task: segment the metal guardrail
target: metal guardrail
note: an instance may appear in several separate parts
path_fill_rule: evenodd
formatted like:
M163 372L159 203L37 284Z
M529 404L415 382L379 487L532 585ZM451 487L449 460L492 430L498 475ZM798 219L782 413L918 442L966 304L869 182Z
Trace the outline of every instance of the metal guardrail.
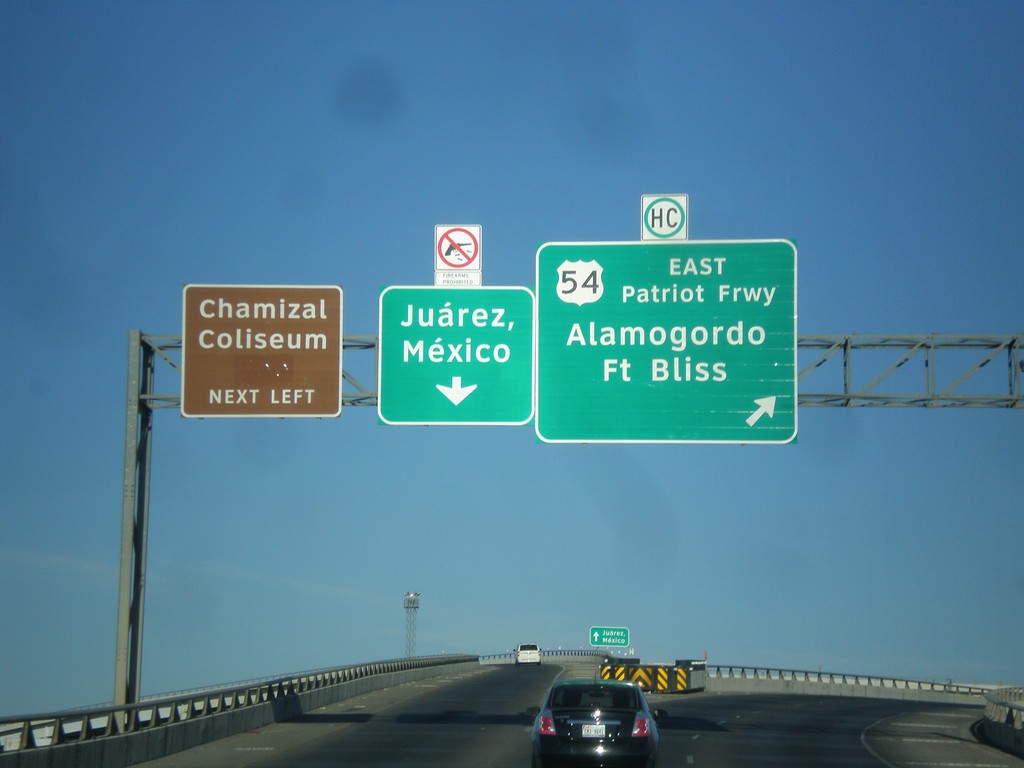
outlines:
M761 681L812 683L847 685L890 690L925 691L972 696L982 696L992 691L1016 690L1020 692L1017 700L1024 702L1024 689L999 689L988 686L968 685L950 682L922 681L882 676L802 670L794 670L738 665L710 665L706 666L708 680L739 679ZM593 656L599 659L606 657L608 652L592 650L566 651L559 650L555 651L542 650L542 657L567 656ZM514 652L479 657L481 664L511 663L514 658ZM1019 718L1024 715L1024 703L1009 705L1017 708Z
M605 654L594 650L573 649L567 650L546 650L542 649L541 654L542 658L575 657L592 657L596 660L604 657ZM479 656L480 663L484 665L505 664L514 662L515 654L514 650L504 653Z
M986 738L1005 751L1024 757L1024 688L1002 688L992 690L985 694L985 717L983 728Z
M100 739L134 733L250 707L284 701L305 693L376 675L475 661L478 657L471 655L421 657L373 662L287 676L260 682L249 682L151 699L131 705L109 705L60 713L34 714L0 718L0 754Z
M991 687L958 684L951 681L944 683L877 676L816 671L773 669L774 668L721 665L709 665L707 669L709 679L726 679L735 678L755 680L851 685L891 689L929 691L970 695L982 695L991 690Z
M1024 688L1000 688L992 690L985 694L986 704L986 717L994 722L1011 726L1017 730L1024 730Z

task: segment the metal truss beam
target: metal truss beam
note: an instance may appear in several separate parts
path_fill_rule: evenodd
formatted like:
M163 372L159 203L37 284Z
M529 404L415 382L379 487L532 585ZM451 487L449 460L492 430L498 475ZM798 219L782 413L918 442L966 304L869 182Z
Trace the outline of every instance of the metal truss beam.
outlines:
M1020 335L931 335L888 335L800 336L797 350L807 362L801 364L798 376L799 406L1024 408L1022 385L1024 378L1024 336ZM820 392L812 392L805 381L814 374L815 382L822 381Z
M799 373L798 371L799 406L864 407L957 407L1024 408L1024 335L846 335L807 335L798 337ZM342 376L347 388L342 390L342 406L377 406L377 392L346 369ZM142 343L175 369L179 369L181 337L141 335ZM343 349L349 351L374 351L372 375L376 380L377 360L377 335L344 336ZM180 394L142 393L141 397L150 409L180 407Z
M182 345L181 336L141 335L141 343L154 355L164 360L171 367L180 373L180 356ZM375 390L363 384L359 378L348 370L342 370L342 377L345 384L342 393L342 406L377 406L377 395ZM372 350L375 356L372 368L375 384L377 361L376 357L377 343L377 335L355 335L343 337L343 351ZM180 408L181 393L165 394L143 392L140 397L150 409Z

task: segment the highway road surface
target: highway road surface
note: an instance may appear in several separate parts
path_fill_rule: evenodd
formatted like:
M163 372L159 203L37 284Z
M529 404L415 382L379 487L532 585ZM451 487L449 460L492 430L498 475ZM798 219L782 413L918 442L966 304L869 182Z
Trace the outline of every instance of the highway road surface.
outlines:
M284 723L275 724L141 765L151 768L317 768L328 766L408 768L527 768L530 764L530 718L523 713L537 704L555 676L577 676L580 672L552 663L536 667L493 666L362 695ZM1023 768L1024 761L978 742L971 728L982 716L982 707L838 697L693 693L649 696L653 706L667 710L669 716L660 724L662 740L659 768L778 766L782 768L862 768Z

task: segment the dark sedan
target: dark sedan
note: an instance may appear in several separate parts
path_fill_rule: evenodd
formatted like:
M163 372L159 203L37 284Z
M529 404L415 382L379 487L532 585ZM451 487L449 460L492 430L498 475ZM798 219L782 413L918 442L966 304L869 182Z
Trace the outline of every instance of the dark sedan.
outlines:
M539 709L530 711L536 715L532 733L533 768L553 768L557 766L591 766L603 768L654 768L658 752L659 738L656 720L665 714L660 710L651 710L642 691L632 683L586 679L557 681L547 692Z

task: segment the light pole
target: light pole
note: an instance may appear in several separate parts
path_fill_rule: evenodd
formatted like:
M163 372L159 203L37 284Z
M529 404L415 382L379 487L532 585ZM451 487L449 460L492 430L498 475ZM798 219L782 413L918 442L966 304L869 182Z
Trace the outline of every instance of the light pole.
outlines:
M416 644L416 616L419 606L419 599L420 593L416 592L406 592L404 595L404 607L406 611L406 657L410 658L415 656Z

